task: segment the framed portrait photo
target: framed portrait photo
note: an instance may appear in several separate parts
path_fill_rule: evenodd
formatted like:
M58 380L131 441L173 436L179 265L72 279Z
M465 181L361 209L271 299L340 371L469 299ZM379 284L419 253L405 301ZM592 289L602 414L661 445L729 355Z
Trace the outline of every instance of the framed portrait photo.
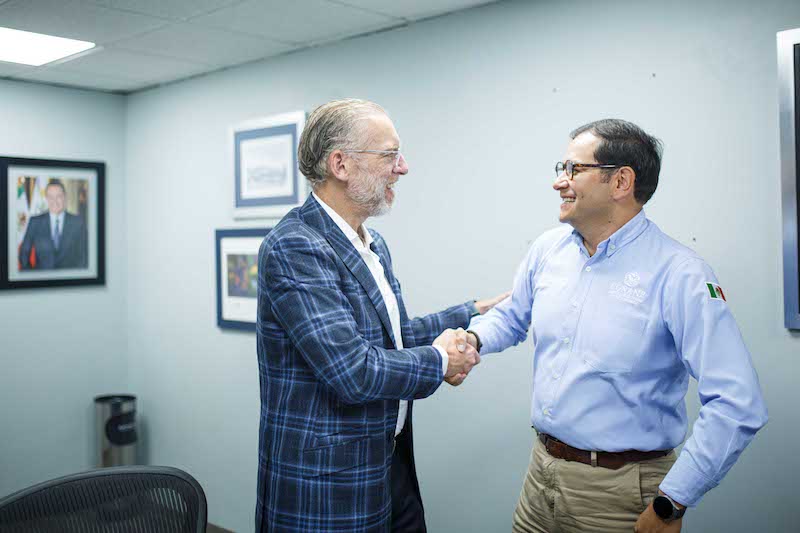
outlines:
M305 112L297 111L239 123L232 129L234 184L234 218L280 218L293 208L303 204L307 194L306 183L298 168L297 151L299 140L305 121Z
M782 206L784 277L784 306L785 328L800 330L800 129L800 29L779 32L777 36L779 89L779 112Z
M271 229L265 228L249 228L247 229L221 229L215 231L216 249L217 323L220 328L255 331L256 321L258 270L258 252L263 239Z
M101 162L68 161L5 157L0 157L0 290L46 287L105 284L105 164Z

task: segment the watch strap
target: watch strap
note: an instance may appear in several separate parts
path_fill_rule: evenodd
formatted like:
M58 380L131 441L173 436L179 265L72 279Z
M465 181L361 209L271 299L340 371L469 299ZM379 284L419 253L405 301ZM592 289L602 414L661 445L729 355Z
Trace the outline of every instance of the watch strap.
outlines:
M477 345L476 350L480 353L482 347L482 343L480 338L478 334L471 330L467 330L465 333L474 335L475 339L476 339Z

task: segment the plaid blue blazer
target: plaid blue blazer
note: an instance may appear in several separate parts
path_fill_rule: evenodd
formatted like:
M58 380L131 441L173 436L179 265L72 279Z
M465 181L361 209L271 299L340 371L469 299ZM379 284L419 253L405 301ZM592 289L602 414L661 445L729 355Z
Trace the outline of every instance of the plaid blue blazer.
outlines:
M444 329L468 326L471 307L469 302L412 321L407 315L397 279L393 275L390 254L381 236L372 230L373 249L379 256L399 306L404 350L396 350L389 318L377 284L355 248L313 197L287 214L263 241L259 253L257 340L261 401L256 532L335 532L390 531L391 500L389 476L399 401L429 397L442 382L442 358L430 344ZM409 402L407 430L411 429L411 406Z

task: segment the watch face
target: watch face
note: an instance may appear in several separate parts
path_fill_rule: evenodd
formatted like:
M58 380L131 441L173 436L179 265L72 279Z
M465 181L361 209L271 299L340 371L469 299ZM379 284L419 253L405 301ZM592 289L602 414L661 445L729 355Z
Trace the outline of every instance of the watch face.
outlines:
M654 499L653 503L653 507L656 514L661 518L666 520L672 518L674 510L673 506L669 499L663 496L659 495Z

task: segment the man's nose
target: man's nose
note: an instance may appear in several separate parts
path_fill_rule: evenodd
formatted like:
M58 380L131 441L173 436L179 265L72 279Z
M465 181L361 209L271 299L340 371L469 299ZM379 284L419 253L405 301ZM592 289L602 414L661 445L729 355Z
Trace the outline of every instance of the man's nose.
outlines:
M409 172L409 168L406 160L402 153L399 156L397 163L394 170L396 174L404 175Z
M557 177L553 183L553 189L557 191L564 189L569 187L569 181L565 174L563 173Z

